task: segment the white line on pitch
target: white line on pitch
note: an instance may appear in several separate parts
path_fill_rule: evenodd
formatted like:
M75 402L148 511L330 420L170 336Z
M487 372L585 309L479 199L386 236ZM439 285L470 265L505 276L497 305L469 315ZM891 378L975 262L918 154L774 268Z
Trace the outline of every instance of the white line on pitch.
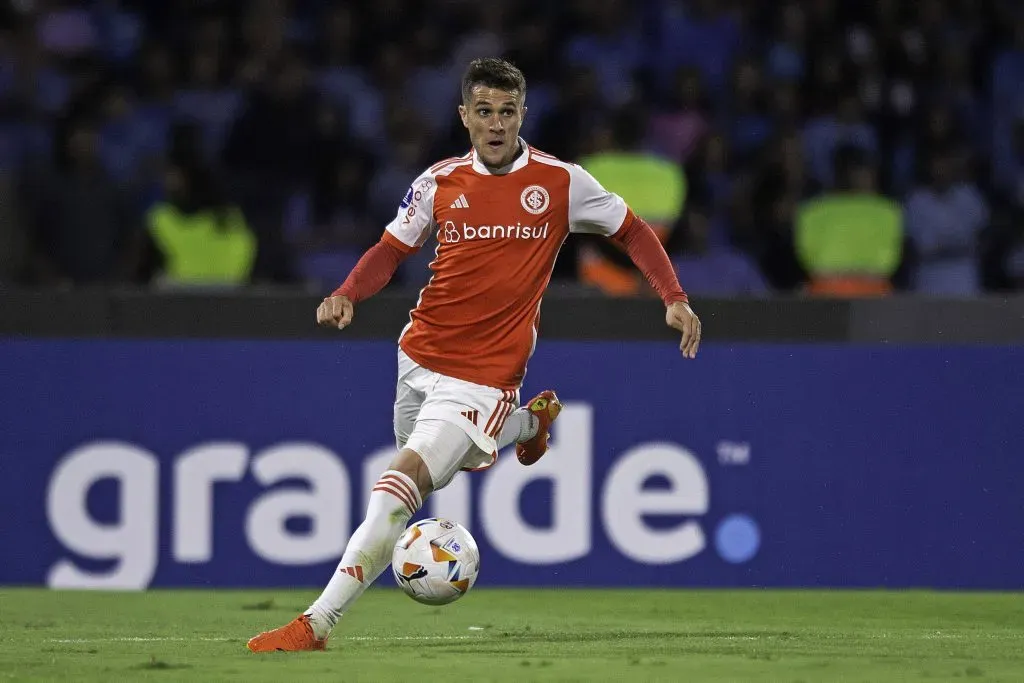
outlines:
M65 644L118 643L185 642L242 642L243 639L237 638L183 637L114 637L112 638L83 638L49 639L45 642ZM434 636L353 636L334 639L344 641L429 641L474 639L476 636L454 635L440 635Z
M107 643L126 642L138 642L142 643L155 642L227 642L234 639L195 637L190 638L180 637L114 637L110 638L80 638L58 639L50 639L45 642L68 644Z

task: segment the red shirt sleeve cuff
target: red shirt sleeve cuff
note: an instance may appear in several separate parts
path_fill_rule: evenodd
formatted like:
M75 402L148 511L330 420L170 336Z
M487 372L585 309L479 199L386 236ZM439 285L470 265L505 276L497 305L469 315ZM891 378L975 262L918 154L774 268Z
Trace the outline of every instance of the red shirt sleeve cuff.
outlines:
M347 296L354 304L369 297L380 291L391 279L401 263L405 258L416 251L393 236L385 232L379 241L362 256L342 285L333 292L332 296Z
M611 238L622 245L633 262L656 291L665 305L680 302L688 302L688 297L682 289L670 260L657 236L648 224L629 210L620 228Z

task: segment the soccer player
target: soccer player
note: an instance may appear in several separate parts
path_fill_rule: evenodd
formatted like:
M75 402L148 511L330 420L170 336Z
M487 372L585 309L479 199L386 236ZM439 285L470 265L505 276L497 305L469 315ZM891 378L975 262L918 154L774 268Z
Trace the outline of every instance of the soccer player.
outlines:
M580 167L532 148L518 135L525 113L526 82L520 70L504 60L488 58L471 61L463 78L459 113L473 147L464 157L446 159L429 168L413 182L379 242L366 252L341 286L318 306L317 323L342 329L353 321L354 306L384 288L402 261L436 231L438 242L432 275L399 338L398 371L394 423L398 453L371 491L365 519L351 537L338 567L323 592L305 612L286 625L253 637L247 645L253 652L321 650L339 619L388 565L396 541L429 494L446 486L460 470L474 471L491 466L501 448L515 441L517 457L525 466L535 463L547 450L549 428L561 407L553 391L544 391L520 409L518 392L536 343L540 306L559 248L571 232L603 235L621 246L665 302L667 324L682 333L680 348L684 358L696 357L702 328L677 280L670 261L652 229Z

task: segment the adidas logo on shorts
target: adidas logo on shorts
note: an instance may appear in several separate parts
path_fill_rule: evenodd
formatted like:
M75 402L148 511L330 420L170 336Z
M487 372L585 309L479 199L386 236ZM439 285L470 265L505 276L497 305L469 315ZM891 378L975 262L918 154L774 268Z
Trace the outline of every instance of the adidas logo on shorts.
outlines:
M477 425L479 413L479 411L475 409L471 410L462 411L460 414L468 419L472 424Z

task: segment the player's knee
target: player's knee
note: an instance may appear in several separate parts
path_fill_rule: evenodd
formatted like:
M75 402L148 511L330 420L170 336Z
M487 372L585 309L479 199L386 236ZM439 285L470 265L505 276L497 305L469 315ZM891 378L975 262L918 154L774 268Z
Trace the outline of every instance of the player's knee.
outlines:
M432 477L426 464L417 452L408 448L402 448L391 464L390 469L398 471L411 478L416 484L419 489L421 499L425 499L434 489Z

